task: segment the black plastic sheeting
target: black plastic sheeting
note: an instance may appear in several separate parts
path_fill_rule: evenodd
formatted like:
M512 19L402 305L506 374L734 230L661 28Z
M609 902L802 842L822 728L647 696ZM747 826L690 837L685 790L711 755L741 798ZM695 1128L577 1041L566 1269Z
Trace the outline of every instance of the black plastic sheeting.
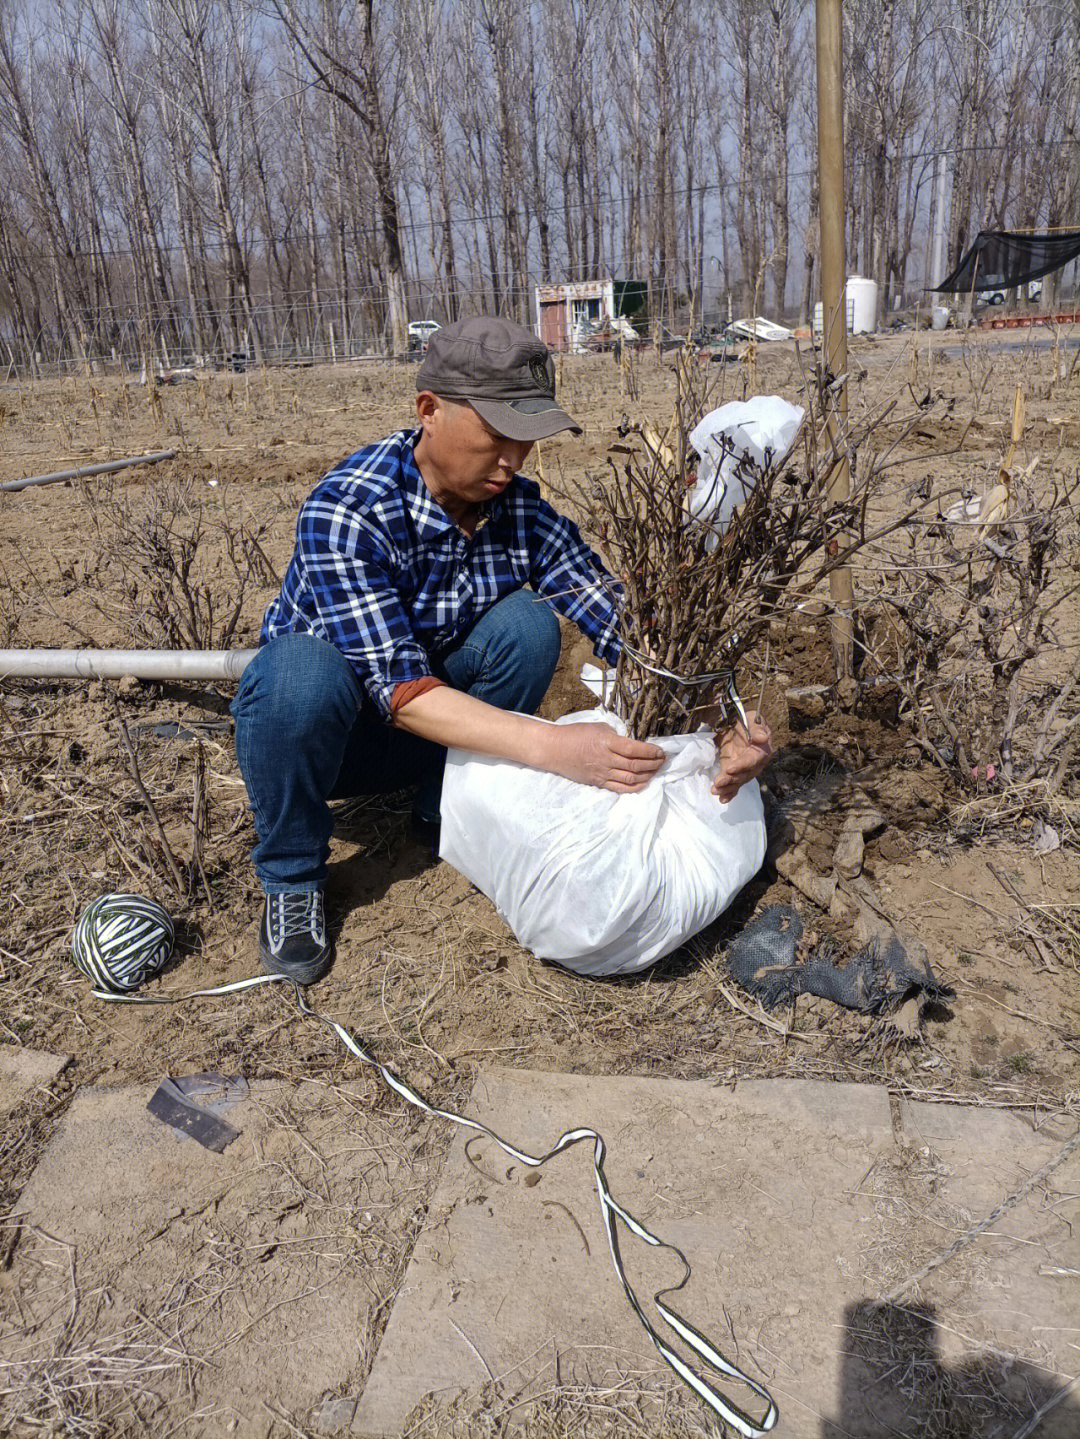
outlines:
M936 1000L953 996L953 990L936 979L925 956L910 957L896 935L872 939L845 963L836 963L837 951L831 942L823 939L803 961L795 954L804 931L803 921L791 906L778 905L767 907L740 932L727 953L728 966L737 982L769 1010L803 992L825 998L841 1006L873 1014L885 1014L895 1011L910 996Z
M1038 233L981 231L954 271L936 289L937 293L979 291L1015 288L1042 277L1064 266L1080 254L1080 229Z

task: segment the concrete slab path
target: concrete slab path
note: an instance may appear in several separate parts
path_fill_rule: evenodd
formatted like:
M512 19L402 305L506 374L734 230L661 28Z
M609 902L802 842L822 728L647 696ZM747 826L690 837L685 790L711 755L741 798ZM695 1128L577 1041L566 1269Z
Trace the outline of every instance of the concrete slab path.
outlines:
M38 1089L51 1083L60 1075L69 1062L69 1057L9 1044L0 1044L0 1117L9 1113Z
M768 1385L782 1411L776 1435L802 1439L938 1434L930 1419L955 1420L951 1433L1013 1436L1044 1405L1039 1439L1080 1434L1080 1392L1066 1388L1080 1369L1079 1267L1080 1159L1076 1153L996 1223L894 1304L880 1303L1061 1151L1070 1129L1036 1133L1028 1121L1010 1113L893 1101L882 1088L792 1081L716 1084L487 1070L476 1083L470 1112L516 1145L540 1153L567 1127L595 1125L609 1142L608 1178L617 1201L688 1256L694 1274L673 1305L736 1363ZM459 1425L472 1393L477 1409L512 1411L525 1397L577 1382L610 1389L628 1379L662 1393L670 1378L622 1295L601 1226L588 1144L533 1171L511 1162L491 1142L462 1134L455 1141L352 1425L354 1435L398 1436L413 1407L429 1392L453 1402ZM622 1234L621 1248L640 1299L680 1277L677 1261ZM763 1412L752 1393L728 1384L729 1395L752 1414Z
M628 1394L644 1395L644 1412L683 1393L630 1310L613 1270L599 1215L589 1142L534 1171L511 1160L488 1140L458 1132L439 1172L430 1141L442 1126L371 1102L369 1085L269 1082L198 1099L241 1131L220 1155L151 1118L146 1086L78 1093L20 1199L21 1235L0 1282L0 1349L30 1388L5 1400L29 1403L39 1376L44 1405L58 1384L55 1345L77 1380L81 1353L93 1354L96 1405L106 1404L113 1353L118 1386L142 1377L164 1407L154 1412L193 1435L262 1439L295 1417L318 1432L398 1437L425 1396L452 1409L455 1433L492 1432L502 1417L527 1415L527 1401L591 1385L591 1412L605 1417ZM1033 1127L1030 1115L894 1100L882 1088L786 1080L724 1084L490 1070L477 1076L470 1111L516 1145L541 1153L568 1127L596 1126L608 1142L607 1176L616 1200L687 1255L694 1273L672 1305L776 1397L781 1439L936 1439L944 1434L1000 1439L1076 1439L1080 1425L1080 1307L1080 1149L1050 1171L1076 1125ZM628 1277L643 1302L682 1276L677 1260L621 1234ZM426 1216L367 1381L371 1329L392 1293L402 1251L426 1205ZM724 1391L750 1414L762 1413L759 1399L729 1382ZM678 1435L697 1433L707 1416L695 1403Z
M153 1085L79 1090L20 1198L21 1234L7 1273L0 1273L0 1351L24 1387L0 1382L0 1433L13 1410L38 1418L84 1417L81 1405L92 1403L95 1432L106 1432L108 1414L128 1400L141 1407L145 1432L254 1439L289 1431L274 1416L313 1412L328 1395L357 1390L370 1358L371 1315L387 1300L417 1214L434 1186L438 1164L422 1144L429 1127L394 1112L372 1112L369 1083L257 1081L216 1093L205 1086L195 1102L216 1112L241 1133L222 1153L212 1152L147 1112Z

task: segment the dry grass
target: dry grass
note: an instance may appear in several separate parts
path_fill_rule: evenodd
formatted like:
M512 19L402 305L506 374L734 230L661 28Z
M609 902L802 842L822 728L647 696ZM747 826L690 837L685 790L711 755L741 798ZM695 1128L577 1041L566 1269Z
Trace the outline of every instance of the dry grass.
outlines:
M918 1416L919 1434L927 1439L969 1439L973 1434L996 1433L1015 1439L1028 1432L1027 1423L1048 1402L1061 1402L1069 1392L1059 1379L1009 1353L990 1351L969 1337L950 1331L969 1343L964 1359L943 1363L938 1347L935 1310L927 1306L896 1307L865 1304L847 1315L848 1354L862 1363L856 1381L865 1386L863 1396L898 1394Z
M17 1434L41 1428L84 1436L164 1433L170 1423L213 1419L225 1433L230 1416L249 1417L228 1377L234 1365L255 1379L275 1422L302 1432L275 1395L303 1390L303 1372L283 1379L280 1356L310 1306L343 1298L342 1314L358 1315L357 1328L341 1337L338 1351L358 1386L365 1380L423 1217L446 1136L419 1115L403 1115L390 1095L364 1086L314 1084L296 1069L283 1084L264 1086L254 1095L242 1129L251 1158L201 1191L177 1177L178 1209L166 1195L128 1235L63 1244L26 1219L20 1223L5 1315L0 1325L5 1362L0 1367L0 1431Z
M515 1439L572 1439L585 1434L594 1439L707 1439L718 1431L705 1417L701 1406L682 1387L621 1372L592 1385L559 1381L559 1358L556 1353L546 1367L540 1369L525 1395L511 1377L497 1377L477 1391L461 1395L447 1405L427 1398L406 1420L401 1439L501 1439L512 1434Z
M757 903L789 900L790 891L769 876L753 884L729 914L677 954L640 977L597 983L542 964L519 948L488 904L445 865L431 867L406 836L405 804L389 799L342 806L329 899L338 960L314 998L427 1095L452 1107L466 1094L478 1063L689 1078L794 1077L875 1083L920 1100L1060 1111L1075 1072L1075 1050L1037 1025L1008 1016L1041 1062L1031 1069L968 1073L964 1031L987 983L1038 974L1038 999L1005 994L1009 1009L1053 1015L1080 956L1080 911L1072 891L1026 890L1027 909L1003 893L994 900L1002 936L1017 943L1039 934L1058 976L1013 947L974 975L979 989L915 1046L862 1017L803 999L772 1028L731 985L723 951ZM355 1104L355 1066L336 1041L271 992L145 1011L108 1010L92 1001L68 957L68 935L80 909L104 889L132 888L159 898L180 918L177 958L163 984L184 990L253 974L258 889L247 856L253 835L229 734L197 725L221 717L228 695L150 687L5 682L0 698L0 832L6 881L0 907L0 1038L74 1055L63 1082L0 1122L0 1214L9 1214L74 1086L149 1081L164 1072L206 1070L338 1085L336 1103ZM183 466L131 478L112 491L133 518L182 485L229 480L227 507L255 527L267 520L266 559L280 573L289 554L296 505L324 466L403 416L412 371L222 377L162 392L156 411L137 390L75 381L21 387L13 397L10 460L21 473L184 441ZM133 634L110 556L90 554L79 493L57 488L5 506L13 520L0 540L0 633L15 643L120 643ZM768 652L752 656L779 739L799 759L797 783L811 784L823 767L856 768L870 756L897 772L897 793L919 780L894 716L830 714L798 734L784 724L784 685L827 681L827 645L808 618L768 637ZM103 1423L122 1411L86 1407L85 1377L100 1371L100 1404L123 1404L118 1378L129 1362L134 1392L180 1390L196 1370L199 1343L171 1352L161 1335L130 1326L100 1348L100 1370L92 1371L93 1333L75 1329L65 1350L42 1350L19 1378L25 1412L51 1423L67 1404L74 1422ZM942 489L958 489L978 466L996 468L1007 436L1002 391L1036 363L995 359L976 342L967 361L918 360L913 389L946 388L966 417L909 439L903 460L940 468ZM638 1385L578 1391L552 1377L551 1390L527 1419L533 1434L702 1432L699 1409L671 1398L658 1432ZM380 1270L382 1289L361 1347L368 1365L416 1229L360 1203L359 1211L327 1216L325 1253ZM898 807L886 838L909 858L916 843L937 858L954 835L1023 837L1035 791L1015 785L965 799L963 811L928 828ZM568 480L596 471L626 399L614 369L572 360L563 365L564 402L587 418L581 448L560 450ZM274 1160L264 1177L316 1211L328 1194L323 1166L300 1148ZM220 1240L215 1282L200 1296L184 1295L183 1321L230 1296L249 1253L239 1226ZM675 375L643 363L635 377L641 414L655 421L671 416ZM387 1147L400 1146L417 1131L395 1098L370 1082L363 1109L381 1122ZM866 414L913 378L907 349L865 382ZM1071 855L1078 831L1073 776L1044 809ZM205 583L229 587L231 571L220 532L204 524ZM800 376L794 360L761 352L759 388L789 392ZM269 584L248 589L233 639L253 635ZM152 734L165 721L196 731L205 762L200 802L196 741ZM521 1418L508 1390L485 1405L503 1426ZM939 459L971 421L975 457ZM568 660L552 704L580 704ZM224 593L214 596L213 631L233 613ZM1060 384L1043 403L1049 415L1069 412ZM145 799L134 779L120 720L130 735ZM272 1415L282 1433L303 1431L294 1414ZM1067 459L1080 453L1080 433L1069 419ZM47 548L34 549L34 531L56 523ZM855 576L864 594L875 584L870 569ZM931 1069L947 1046L952 1070ZM542 459L549 478L560 471L549 451ZM267 1116L288 1135L289 1115ZM101 604L90 622L90 589ZM89 1324L91 1298L78 1311Z
M29 1338L8 1332L4 1347L13 1358L0 1359L0 1425L6 1433L45 1432L95 1439L101 1436L160 1429L167 1411L182 1399L194 1399L194 1375L201 1362L188 1352L179 1328L184 1296L177 1294L161 1312L115 1330L101 1320L109 1301L105 1290L83 1291L78 1280L75 1248L33 1227L33 1234L55 1257L48 1263L63 1273L57 1305L65 1311L57 1332L47 1339Z
M950 819L955 828L981 838L995 832L1002 833L1030 825L1035 815L1045 815L1049 822L1059 827L1064 841L1075 844L1080 840L1080 800L1052 792L1045 779L1034 779L1024 782L1005 783L993 793L963 797L953 807Z
M176 738L157 738L134 695L137 687L121 686L127 697L119 702L114 686L54 685L52 696L27 685L0 698L6 755L0 778L4 801L0 819L10 865L4 901L6 942L0 954L9 997L19 994L21 978L39 987L43 978L39 952L60 953L86 898L107 888L128 889L158 898L184 922L198 886L205 912L212 912L222 889L223 870L241 851L235 840L247 818L242 786L237 785L228 736L194 719ZM17 1003L7 1007L4 1023L19 1033L28 1016ZM73 972L60 978L61 993L78 984ZM47 873L60 883L41 883Z

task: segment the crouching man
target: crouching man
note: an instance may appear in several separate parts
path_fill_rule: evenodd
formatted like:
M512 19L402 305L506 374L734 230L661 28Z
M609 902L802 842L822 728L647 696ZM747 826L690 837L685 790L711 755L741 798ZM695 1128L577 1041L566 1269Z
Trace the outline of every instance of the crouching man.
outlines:
M552 726L532 718L554 674L561 644L556 612L577 623L604 661L618 659L618 588L573 524L543 501L537 484L518 473L535 441L580 426L555 402L555 369L547 349L531 332L507 320L477 316L434 333L417 377L417 427L396 432L352 454L322 480L299 511L295 551L279 595L266 611L259 653L245 671L233 706L238 761L249 794L258 840L252 855L265 897L259 945L263 968L305 985L319 979L331 964L323 902L334 799L415 788L414 823L435 831L447 747L452 746L552 772L581 783L626 793L644 789L664 759L659 747L619 736L610 726L586 723ZM772 750L764 722L725 737L715 792L724 800L761 771Z

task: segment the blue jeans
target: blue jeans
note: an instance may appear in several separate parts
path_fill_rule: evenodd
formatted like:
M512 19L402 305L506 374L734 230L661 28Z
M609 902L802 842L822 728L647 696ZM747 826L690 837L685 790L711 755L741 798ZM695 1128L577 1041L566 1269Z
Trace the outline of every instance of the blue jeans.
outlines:
M248 791L258 838L251 857L266 894L323 888L334 820L327 800L419 787L414 811L423 819L438 820L446 748L390 726L380 717L344 656L332 644L307 634L290 634L269 641L245 670L234 703L237 759ZM454 648L441 655L432 668L449 684L499 708L526 713L535 712L554 674L560 647L559 625L551 609L532 592L518 591L493 605Z

